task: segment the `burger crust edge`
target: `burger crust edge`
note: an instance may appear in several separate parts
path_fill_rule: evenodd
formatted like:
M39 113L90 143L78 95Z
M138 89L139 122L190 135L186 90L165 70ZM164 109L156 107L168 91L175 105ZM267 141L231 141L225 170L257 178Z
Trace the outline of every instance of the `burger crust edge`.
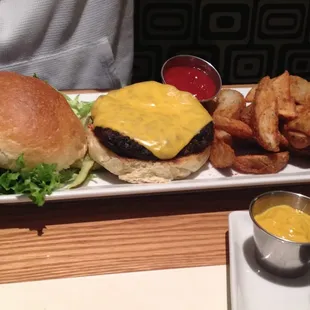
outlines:
M93 160L113 174L118 176L119 179L130 183L166 183L173 180L182 179L199 170L209 159L211 146L209 146L203 151L197 154L193 154L186 156L169 160L149 161L145 161L136 159L126 158L119 156L107 148L102 144L100 142L94 134L92 130L88 128L87 131L87 138L89 154Z

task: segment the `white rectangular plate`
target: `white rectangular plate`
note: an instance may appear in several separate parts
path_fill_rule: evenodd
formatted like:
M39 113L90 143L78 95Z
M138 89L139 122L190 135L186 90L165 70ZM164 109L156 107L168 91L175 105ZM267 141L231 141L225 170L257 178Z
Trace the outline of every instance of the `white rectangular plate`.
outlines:
M230 264L230 285L232 310L310 310L310 270L306 276L295 279L286 279L271 275L260 267L257 263L254 254L254 245L252 235L252 223L247 211L235 211L230 214L229 219L229 242Z
M290 164L280 173L268 175L245 175L234 171L230 174L221 172L214 168L208 163L199 171L184 180L173 181L167 184L129 184L121 181L116 177L105 171L99 173L95 179L86 185L76 189L70 190L60 190L47 197L47 200L57 200L114 196L158 193L199 190L224 189L230 188L269 185L290 184L305 183L310 181L310 159L309 162L298 165L294 164ZM29 201L26 197L15 195L4 195L0 197L0 203L15 203ZM80 95L80 99L87 101L95 100L101 93L85 94ZM245 96L249 90L249 88L235 88Z

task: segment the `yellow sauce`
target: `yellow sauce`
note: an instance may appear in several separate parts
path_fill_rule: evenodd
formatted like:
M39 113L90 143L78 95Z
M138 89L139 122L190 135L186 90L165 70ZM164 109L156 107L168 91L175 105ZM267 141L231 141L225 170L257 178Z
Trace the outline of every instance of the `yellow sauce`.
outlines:
M173 86L163 84L152 81L133 84L118 90L111 91L105 96L100 96L95 103L91 112L93 120L94 126L109 128L129 137L142 145L160 159L170 159L176 156L202 128L212 121L211 116L201 104L192 94L178 90Z
M268 232L278 237L283 238L290 241L299 242L310 242L310 215L307 214L290 206L286 205L279 205L270 208L261 213L254 216L257 223Z

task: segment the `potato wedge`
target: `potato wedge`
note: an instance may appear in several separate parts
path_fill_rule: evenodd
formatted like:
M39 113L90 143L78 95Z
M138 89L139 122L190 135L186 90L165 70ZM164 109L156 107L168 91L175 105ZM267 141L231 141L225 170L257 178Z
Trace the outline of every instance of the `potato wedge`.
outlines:
M240 118L240 120L245 123L251 127L252 122L252 118L254 105L252 104L251 104L247 106L241 111Z
M310 105L310 83L306 80L298 76L295 76L291 75L290 78L290 89L291 95L296 102L303 105Z
M278 108L278 112L279 116L284 118L285 119L294 119L297 115L295 102L290 93L290 76L287 70L284 73L277 77L272 79L272 84L273 90L277 99Z
M278 117L278 111L277 100L273 90L271 81L269 76L266 76L259 82L257 90L255 94L254 102L253 117L253 125L254 135L257 141L262 147L268 151L277 152L279 151L280 137L280 133L278 127L279 122Z
M303 149L308 147L309 145L310 147L310 137L309 137L303 133L287 130L285 133L290 145L294 148L297 149Z
M249 105L243 109L240 116L240 120L245 123L250 127L252 127L252 117L254 108L254 104L251 104ZM289 144L286 138L286 137L281 134L280 135L280 146L287 147Z
M288 140L284 135L280 134L280 146L283 147L287 147L289 146L289 142Z
M281 152L279 153L274 153L263 155L252 155L236 156L233 166L234 169L242 173L249 174L271 174L276 173L282 170L287 164L289 160L289 152Z
M310 106L304 105L296 105L296 108L297 116L304 112L306 110L310 108Z
M254 85L256 86L253 86L249 92L247 94L245 98L245 101L248 102L253 102L255 97L255 93L257 89L258 85Z
M245 100L242 94L239 92L235 90L229 89L222 89L218 95L217 97L217 101L218 105L216 109L213 114L213 116L222 116L235 119L239 119L241 111L244 109L245 105Z
M294 119L296 116L296 106L294 98L291 95L291 83L290 76L287 70L284 73L278 76L271 79L273 89L277 99L278 105L278 114L285 119ZM256 90L257 92L258 84L249 91L245 98L245 102L253 102L255 98Z
M243 138L245 139L253 137L253 132L251 128L246 124L242 121L221 116L213 116L214 124L216 129L222 130L225 131L234 137Z
M303 133L308 136L310 136L310 106L309 109L305 109L301 112L299 112L297 118L296 118L293 120L288 122L286 126L287 128L287 130L293 131L297 131Z
M209 159L214 168L228 168L232 167L233 164L235 159L235 155L234 151L231 147L230 145L226 144L223 140L219 139L215 137L211 146L210 158Z
M214 137L225 142L226 144L231 145L232 145L232 136L228 133L222 130L220 130L216 129L214 132Z

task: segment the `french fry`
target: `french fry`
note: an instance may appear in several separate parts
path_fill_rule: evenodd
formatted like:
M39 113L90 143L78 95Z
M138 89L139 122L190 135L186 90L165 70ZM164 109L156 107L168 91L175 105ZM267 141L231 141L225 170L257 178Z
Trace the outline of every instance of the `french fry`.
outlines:
M221 116L213 116L214 124L216 129L222 130L228 133L234 137L242 138L245 139L253 137L253 132L251 128L246 124L242 121Z
M291 81L290 76L287 70L284 73L278 76L271 79L273 90L276 96L278 104L278 114L285 119L294 119L296 116L296 107L294 99L291 95ZM255 98L256 90L257 92L258 85L255 85L248 93L245 98L245 102L253 102Z
M234 169L242 173L251 174L271 174L276 173L282 170L287 164L289 160L289 152L280 152L278 153L272 153L264 155L252 155L236 156L233 166Z
M273 90L277 99L278 109L278 114L285 119L294 119L297 115L296 110L296 106L294 100L291 96L290 91L290 76L287 70L284 73L277 77L272 79L272 84Z
M252 104L251 104L247 106L241 111L240 118L240 120L247 124L247 125L251 127L252 122L252 118L254 105Z
M288 122L286 126L287 128L287 130L295 131L303 133L308 136L310 136L310 106L308 109L304 109L302 112L298 113L298 117L293 120Z
M235 159L235 155L234 151L229 144L226 144L223 140L219 139L215 136L215 137L211 146L210 159L211 164L216 168L231 168Z
M220 130L216 129L214 133L214 137L225 142L227 144L231 146L232 144L232 136L228 133L222 130Z
M256 86L253 86L249 92L247 94L245 98L245 101L248 102L253 102L255 97L255 93L257 89L258 85L254 85Z
M282 134L280 134L280 146L283 147L287 147L289 146L289 142L287 138Z
M245 105L245 100L242 94L239 92L235 90L229 89L222 89L218 95L217 98L218 105L215 111L214 112L213 116L222 116L235 119L239 119L241 111L244 109Z
M278 117L278 111L277 100L275 95L273 91L272 84L269 76L266 76L259 82L257 90L255 94L254 102L253 117L253 123L254 135L257 141L262 147L268 151L277 152L279 151L280 138L280 134L278 126L279 122Z
M309 106L305 105L296 105L296 108L297 116L299 115L309 108Z
M310 83L306 80L298 76L291 75L290 78L290 89L291 95L295 101L299 104L304 105L310 105Z
M310 138L306 135L304 133L287 130L285 134L287 138L289 143L293 148L298 149L303 149L308 147L309 145L310 147Z
M230 167L242 173L253 174L267 174L280 172L288 164L290 153L300 155L310 156L310 82L297 76L291 76L287 70L280 75L273 78L266 76L260 80L258 84L253 86L243 100L238 92L231 90L224 90L219 93L217 104L213 117L215 131L213 144L211 148L210 161L217 168L225 168ZM260 154L266 150L267 154Z

